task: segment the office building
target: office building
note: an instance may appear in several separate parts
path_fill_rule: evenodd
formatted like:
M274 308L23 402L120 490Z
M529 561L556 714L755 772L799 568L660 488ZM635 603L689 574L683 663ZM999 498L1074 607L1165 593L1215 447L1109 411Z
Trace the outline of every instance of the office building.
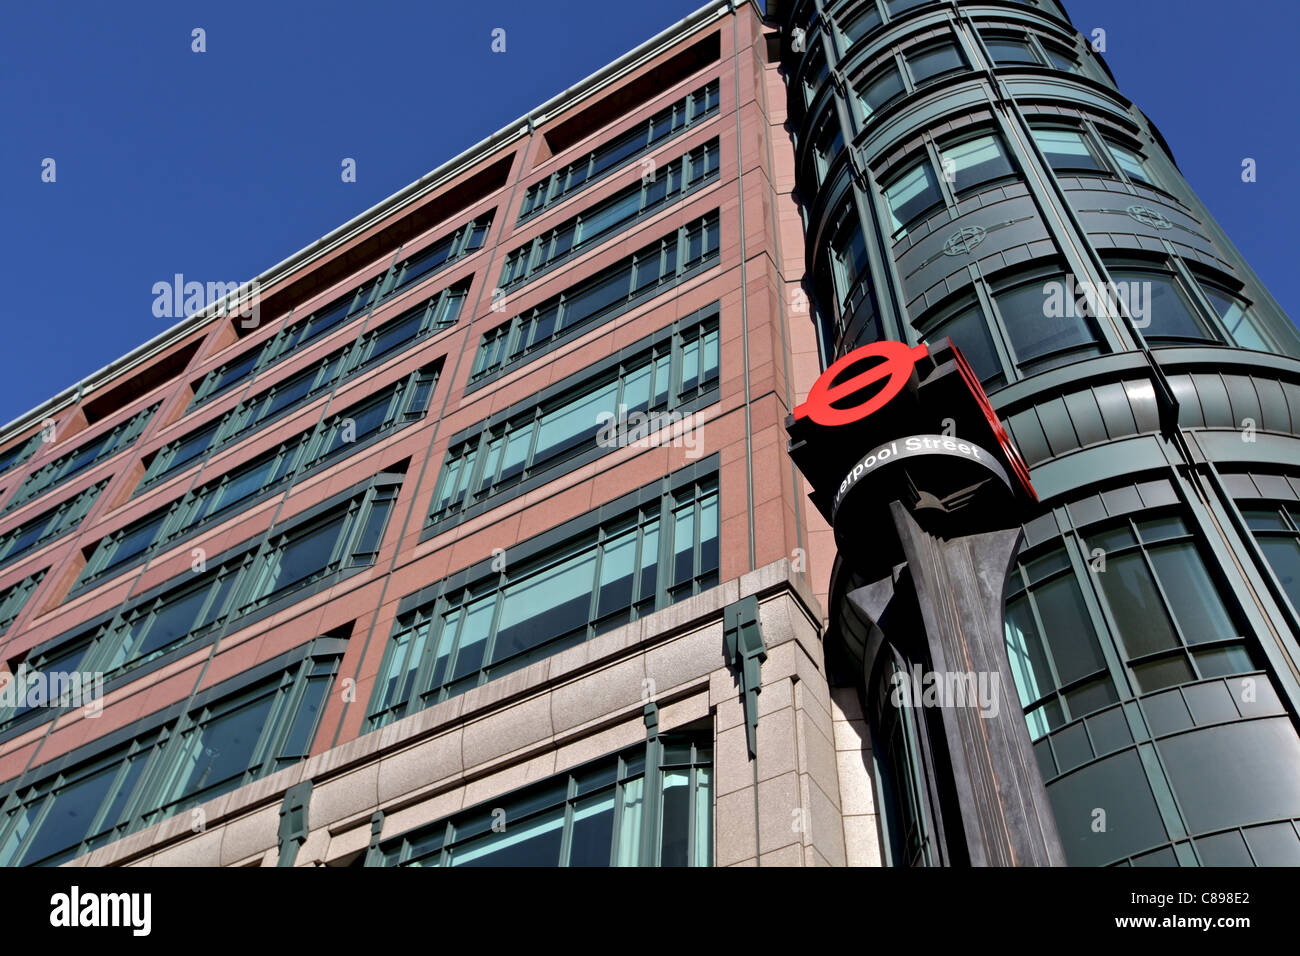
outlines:
M1006 658L1065 861L1075 865L1299 862L1300 335L1182 179L1166 144L1054 1L804 3L712 3L226 296L0 431L0 668L15 676L0 704L0 865L962 865L961 820L925 716L890 704L891 675L926 665L902 647L866 642L843 597L853 578L789 453L786 421L828 364L871 341L958 345L1024 457L1037 495L1006 601Z

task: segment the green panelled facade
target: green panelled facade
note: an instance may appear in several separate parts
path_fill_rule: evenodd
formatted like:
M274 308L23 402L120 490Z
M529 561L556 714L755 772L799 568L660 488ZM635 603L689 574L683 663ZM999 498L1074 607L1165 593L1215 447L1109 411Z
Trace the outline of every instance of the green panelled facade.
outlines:
M1184 181L1160 132L1118 89L1105 63L1055 0L804 0L768 8L781 20L782 56L806 235L806 283L814 298L822 363L879 338L915 343L952 339L967 355L1030 467L1041 505L1025 526L1025 542L1007 594L1006 647L1068 860L1073 865L1268 865L1300 863L1300 671L1300 334ZM860 679L872 719L884 855L897 866L936 860L924 767L930 755L910 721L883 700L890 673L908 663L884 652Z

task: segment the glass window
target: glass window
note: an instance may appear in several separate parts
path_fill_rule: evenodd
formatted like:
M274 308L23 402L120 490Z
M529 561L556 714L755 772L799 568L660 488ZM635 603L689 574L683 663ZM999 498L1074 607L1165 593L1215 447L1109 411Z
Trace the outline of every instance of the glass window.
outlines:
M368 865L399 866L710 866L712 862L712 754L707 742L674 733L506 795L386 841L369 857ZM656 770L647 770L646 748L663 755ZM656 795L657 817L645 813L649 791Z
M1173 276L1163 273L1116 268L1110 270L1113 278L1127 297L1121 296L1127 302L1135 324L1148 342L1184 341L1217 341L1204 320L1200 317L1177 284Z
M895 67L890 66L869 79L859 90L858 97L863 109L864 116L868 119L876 112L906 91L899 71Z
M381 359L411 347L434 328L454 322L467 288L466 280L431 297L421 304L331 353L317 364L268 388L237 406L217 421L204 426L160 449L141 480L136 493L174 474L197 459L217 449L248 437L260 429L306 405L327 389L377 364Z
M1272 570L1294 607L1300 610L1300 504L1263 509L1243 510L1243 514Z
M604 143L591 153L561 171L534 184L526 189L519 217L521 222L552 206L589 185L601 176L614 170L716 112L719 104L718 83L716 79L656 113L645 126L638 126Z
M1074 54L1062 47L1044 42L1042 47L1052 64L1061 71L1079 74L1083 72L1080 63Z
M1106 144L1115 162L1130 178L1149 185L1154 185L1154 180L1147 168L1145 162L1137 152L1111 140L1107 139Z
M718 210L713 210L597 274L584 280L510 321L484 334L479 345L470 378L472 382L526 359L529 352L570 335L573 331L610 314L633 296L658 294L669 286L667 282L717 256L719 239Z
M844 23L841 29L845 42L845 50L862 39L882 24L883 19L878 8L873 0L868 0L868 2L860 5L860 8L852 18Z
M0 633L4 632L21 611L27 600L48 569L44 569L0 591Z
M1186 648L1213 643L1217 650L1233 646L1245 652L1235 658L1240 664L1251 665L1251 652L1244 642L1244 632L1222 594L1190 532L1180 524L1155 517L1129 526L1138 543L1104 545L1109 539L1098 534L1090 538L1088 547L1105 555L1105 571L1095 575L1141 692L1147 692L1197 679L1199 669L1201 676L1218 676L1223 655L1188 655Z
M337 654L312 656L308 656L260 683L202 707L158 729L137 732L133 741L15 792L16 802L0 822L0 865L55 865L162 819L180 810L252 781L303 756L314 732L316 711L337 667Z
M1056 548L1040 559L1021 563L1010 579L1005 621L1006 643L1012 671L1034 740L1069 721L1118 700L1117 692L1105 672L1105 661L1080 586L1062 548ZM1043 570L1046 561L1050 570Z
M984 42L995 64L1000 65L1029 64L1038 65L1039 61L1032 47L1026 40L1009 37L985 37Z
M1047 128L1036 127L1032 129L1033 137L1052 168L1059 171L1075 170L1092 171L1101 171L1105 168L1087 137L1079 131L1053 127Z
M908 52L906 58L913 79L918 85L940 77L967 68L964 59L955 44L948 41L940 44Z
M26 521L9 532L0 536L0 568L11 563L78 526L108 482L101 482L88 488L54 508Z
M384 427L395 427L425 413L431 388L438 375L438 365L421 370L330 417L321 427L304 430L274 450L204 485L101 541L69 594L140 561L150 549L180 537L208 523L231 516L233 510L280 484L292 474L302 476L338 451L358 448L361 443Z
M1220 317L1223 327L1234 344L1241 348L1273 352L1279 351L1264 331L1255 315L1248 305L1236 297L1217 288L1202 283L1202 289Z
M892 19L907 11L928 4L934 0L885 0L886 7Z
M399 618L380 672L388 676L379 683L370 704L370 728L376 728L396 718L590 638L612 627L715 586L718 579L718 516L716 476L709 476L632 511L602 521L595 530L583 530L541 555L509 561L509 574L493 574L468 588L456 589ZM416 632L432 621L439 625L419 642L425 659L423 687L407 687L397 676L417 668L410 659ZM661 553L659 528L671 528L668 554ZM629 580L632 568L643 568L638 580Z
M925 212L943 200L929 160L922 160L903 172L884 187L884 195L890 211L896 238L906 234L906 227L910 225Z
M941 146L940 151L945 175L953 185L955 193L961 193L994 180L1009 176L1015 171L998 134L989 133Z
M1068 289L1064 276L1058 275L1041 283L1031 283L995 293L995 300L1014 353L1013 357L1022 373L1038 371L1075 355L1096 354L1099 350L1097 334L1090 319L1065 308L1057 308Z
M239 786L245 773L256 761L259 742L262 738L276 701L276 693L271 691L214 711L200 718L182 738L178 760L169 786L161 795L159 804L173 810L208 799Z
M833 108L828 113L817 135L815 147L818 183L823 183L830 167L844 147L844 140L837 113Z
M851 214L846 224L837 235L832 245L832 256L835 266L834 272L839 304L847 302L856 285L868 274L869 262L865 240L856 216Z
M141 435L159 405L155 405L137 413L128 420L28 475L4 508L7 512L61 485L87 469L132 445Z
M26 462L42 444L42 432L37 432L29 437L27 441L18 443L12 446L0 455L0 475Z
M979 305L975 304L942 321L925 334L924 339L926 343L934 345L948 337L961 352L986 389L998 388L1006 383L1006 378L994 346L987 322Z

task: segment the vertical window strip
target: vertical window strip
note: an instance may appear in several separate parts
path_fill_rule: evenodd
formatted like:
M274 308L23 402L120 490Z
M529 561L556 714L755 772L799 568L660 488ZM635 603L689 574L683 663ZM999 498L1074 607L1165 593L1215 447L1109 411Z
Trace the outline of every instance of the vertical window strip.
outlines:
M3 453L0 453L0 474L3 474L23 464L30 459L42 442L43 432L37 432L29 437L25 442L19 442Z

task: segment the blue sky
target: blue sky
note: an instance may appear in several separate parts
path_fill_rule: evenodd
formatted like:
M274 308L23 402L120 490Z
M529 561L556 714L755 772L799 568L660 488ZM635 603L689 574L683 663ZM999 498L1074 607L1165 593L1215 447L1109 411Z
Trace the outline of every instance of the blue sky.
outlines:
M0 206L6 227L0 251L6 290L0 312L8 361L0 378L0 422L8 421L163 330L175 320L153 317L153 285L178 273L203 282L246 281L689 13L701 0L444 3L226 0L183 4L142 0L126 5L91 3L4 4L0 11L0 108L5 136L0 151ZM1300 28L1300 6L1286 0L1228 4L1213 0L1075 0L1067 5L1080 30L1107 29L1107 58L1122 88L1159 125L1194 188L1293 318L1300 314L1300 278L1293 264L1298 201L1294 164L1300 140L1293 114L1298 90L1293 45ZM1258 160L1258 183L1242 184L1239 168L1244 155ZM191 29L205 29L207 52L191 52ZM341 181L342 159L356 159L357 182ZM506 30L506 53L491 52L492 30ZM55 159L56 182L41 182L42 160Z

